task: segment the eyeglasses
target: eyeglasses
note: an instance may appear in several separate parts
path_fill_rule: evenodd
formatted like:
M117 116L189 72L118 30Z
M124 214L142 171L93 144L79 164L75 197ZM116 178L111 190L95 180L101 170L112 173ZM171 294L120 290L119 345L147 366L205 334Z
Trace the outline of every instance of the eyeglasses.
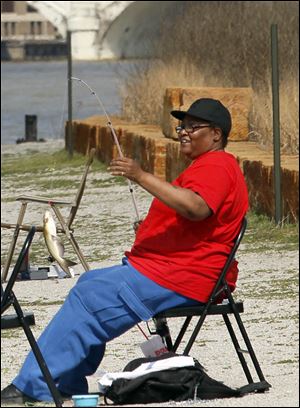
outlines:
M177 134L180 134L184 129L185 131L185 132L189 134L194 132L199 129L205 128L212 127L211 125L183 125L179 126L176 126L175 129Z

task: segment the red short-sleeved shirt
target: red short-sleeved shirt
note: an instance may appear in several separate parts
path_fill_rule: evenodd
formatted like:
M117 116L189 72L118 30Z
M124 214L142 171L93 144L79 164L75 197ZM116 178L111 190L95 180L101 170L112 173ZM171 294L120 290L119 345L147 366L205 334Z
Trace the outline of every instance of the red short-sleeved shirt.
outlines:
M199 157L173 181L173 185L190 189L201 196L213 212L213 215L202 221L191 221L175 212L174 210L155 198L152 203L147 216L139 227L137 235L131 251L125 252L131 264L139 271L160 285L183 295L203 302L207 301L210 294L231 249L235 238L239 230L242 220L248 209L248 195L244 177L234 156L224 151L214 151L205 153ZM230 288L234 290L237 277L237 262L228 273L227 278Z

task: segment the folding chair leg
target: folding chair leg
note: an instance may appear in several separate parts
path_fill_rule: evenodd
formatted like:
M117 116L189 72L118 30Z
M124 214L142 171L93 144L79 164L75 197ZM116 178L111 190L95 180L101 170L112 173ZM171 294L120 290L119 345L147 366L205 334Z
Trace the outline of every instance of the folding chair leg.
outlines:
M202 326L207 315L207 313L208 307L206 307L204 311L200 317L189 340L187 345L185 348L183 353L184 355L188 355L190 351L199 332Z
M180 344L183 337L192 318L193 317L187 317L176 339L174 345L172 349L175 353L179 345Z
M14 299L13 305L18 316L21 325L29 342L40 368L44 376L46 382L48 386L54 401L57 407L62 407L62 402L60 394L56 387L55 383L51 375L44 359L37 344L30 328L24 318L23 313L19 304L15 297Z
M81 263L85 270L86 271L90 270L90 266L89 265L86 261L83 254L82 253L72 233L70 231L69 237L68 235L69 240L71 243L77 255L81 262Z
M83 255L72 233L69 229L62 216L58 208L54 205L52 205L52 208L57 217L58 221L59 221L64 232L66 236L69 240L72 245L74 250L83 266L85 270L86 271L90 270L90 268Z
M20 211L18 217L17 223L16 223L14 231L12 240L9 248L7 257L4 265L2 274L1 279L2 282L5 282L8 274L9 268L10 267L14 252L20 229L20 227L23 221L26 210L27 204L28 203L24 202L21 205Z
M225 323L233 343L239 359L249 384L253 383L253 379L251 375L246 361L244 357L242 349L241 349L238 341L228 316L224 314L223 317Z
M265 379L254 351L247 333L240 316L238 312L234 309L234 314L241 333L252 361L255 368L260 381L265 381Z
M15 296L13 296L12 304L17 314L20 323L23 329L31 347L39 366L42 373L55 403L56 407L62 407L62 401L61 396L58 390L49 370L33 335L32 332L25 319L21 308Z

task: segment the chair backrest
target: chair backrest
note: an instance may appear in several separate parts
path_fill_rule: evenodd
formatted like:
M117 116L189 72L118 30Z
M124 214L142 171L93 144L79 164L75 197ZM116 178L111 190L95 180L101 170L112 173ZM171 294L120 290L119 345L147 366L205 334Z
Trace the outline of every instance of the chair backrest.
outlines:
M32 226L25 240L17 260L10 277L8 281L4 291L1 284L1 315L10 305L9 300L11 291L12 291L13 286L17 278L18 273L20 272L21 266L25 259L27 255L34 235L36 231L36 227Z
M228 257L223 268L219 278L213 290L209 300L209 303L214 303L223 291L227 289L228 291L228 287L226 281L226 276L235 257L237 251L244 235L245 231L247 227L247 221L246 217L244 217L241 224L241 227L237 236L234 241L234 244Z
M95 154L96 150L95 148L92 148L89 153L88 159L86 163L84 172L82 176L80 184L75 198L74 203L71 208L70 213L68 217L67 224L68 228L70 228L73 222L80 204L83 193L85 188L87 176L91 165L94 159Z

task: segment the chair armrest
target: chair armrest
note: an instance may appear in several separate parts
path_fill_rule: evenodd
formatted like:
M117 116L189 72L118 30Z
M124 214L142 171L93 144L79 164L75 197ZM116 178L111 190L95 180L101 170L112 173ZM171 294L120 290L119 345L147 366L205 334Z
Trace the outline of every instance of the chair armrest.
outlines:
M25 196L20 196L16 198L17 201L28 202L46 203L45 204L51 203L59 205L72 205L73 203L74 202L64 201L60 200L51 198L43 197Z

